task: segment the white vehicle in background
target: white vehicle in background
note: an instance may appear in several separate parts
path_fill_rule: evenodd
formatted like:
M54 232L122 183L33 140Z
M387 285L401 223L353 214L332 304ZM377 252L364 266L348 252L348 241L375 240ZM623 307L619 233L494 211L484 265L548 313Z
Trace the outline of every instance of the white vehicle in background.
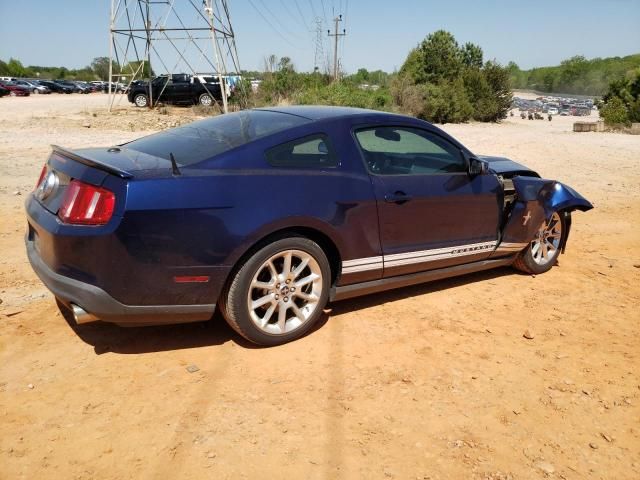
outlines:
M548 114L551 115L558 115L559 111L557 107L549 107L548 110Z

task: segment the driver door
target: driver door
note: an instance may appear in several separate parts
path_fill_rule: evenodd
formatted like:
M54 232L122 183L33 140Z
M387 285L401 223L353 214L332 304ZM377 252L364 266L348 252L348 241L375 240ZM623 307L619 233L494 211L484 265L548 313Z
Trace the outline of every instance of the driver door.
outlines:
M355 135L365 158L375 192L378 211L380 239L382 245L385 277L400 275L482 260L488 257L496 246L500 213L498 200L501 190L497 177L491 174L471 176L460 148L435 132L411 127L367 127L356 131Z

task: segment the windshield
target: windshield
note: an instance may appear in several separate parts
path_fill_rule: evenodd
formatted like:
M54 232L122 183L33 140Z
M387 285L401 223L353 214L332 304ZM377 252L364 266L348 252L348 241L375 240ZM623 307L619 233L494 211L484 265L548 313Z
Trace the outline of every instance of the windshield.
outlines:
M276 112L256 110L251 110L226 114L194 122L190 124L148 136L126 144L127 148L170 160L171 152L179 165L192 165L248 143L262 137L310 122L308 119L293 115Z

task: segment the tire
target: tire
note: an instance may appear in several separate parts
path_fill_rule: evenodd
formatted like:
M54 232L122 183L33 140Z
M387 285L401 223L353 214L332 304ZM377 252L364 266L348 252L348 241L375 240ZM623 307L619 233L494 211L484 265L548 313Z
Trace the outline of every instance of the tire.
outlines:
M208 93L204 93L199 96L198 103L203 106L208 107L212 106L214 102L212 97Z
M136 94L134 97L134 104L138 107L147 107L148 105L148 99L146 95L142 94Z
M265 346L274 346L283 344L299 338L306 334L319 319L328 300L331 272L327 258L320 246L311 240L303 237L288 237L270 243L256 252L233 274L221 296L219 304L225 319L234 330L250 342Z
M547 272L555 265L561 249L564 244L567 232L565 216L562 212L554 212L549 222L544 219L535 237L525 249L518 254L513 264L514 268L530 274L539 274Z

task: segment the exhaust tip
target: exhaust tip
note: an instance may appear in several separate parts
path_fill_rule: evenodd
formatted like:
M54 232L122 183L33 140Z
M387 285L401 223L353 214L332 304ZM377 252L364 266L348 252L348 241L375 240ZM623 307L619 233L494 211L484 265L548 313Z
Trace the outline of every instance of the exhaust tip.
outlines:
M87 312L79 306L75 304L71 304L74 319L78 325L82 324L89 323L99 320L93 315Z

